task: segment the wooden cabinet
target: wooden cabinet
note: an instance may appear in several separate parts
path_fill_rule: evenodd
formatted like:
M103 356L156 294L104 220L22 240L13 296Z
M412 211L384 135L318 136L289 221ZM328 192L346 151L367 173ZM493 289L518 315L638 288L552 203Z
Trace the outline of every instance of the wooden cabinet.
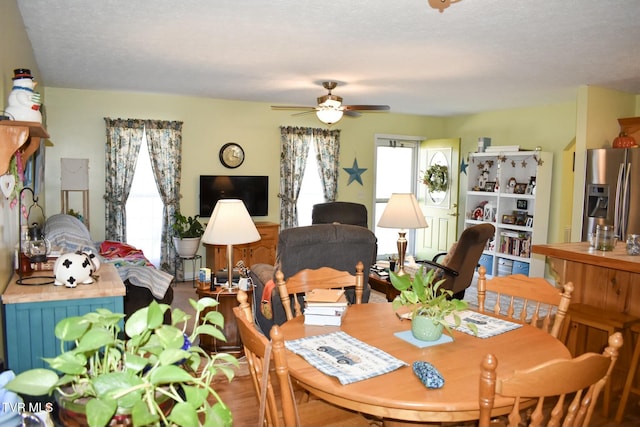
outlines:
M49 138L49 135L41 124L37 122L30 122L5 120L0 122L0 175L4 174L7 172L11 158L19 149L22 153L23 161L26 161L39 147L41 138Z
M586 242L540 245L533 246L533 252L547 257L559 283L573 282L574 286L574 291L572 295L572 302L588 304L600 308L629 314L640 318L640 257L626 254L626 247L624 242L619 242L613 251L597 251Z
M259 241L247 244L233 246L233 256L234 266L239 260L243 260L247 268L256 263L275 264L277 241L278 241L279 225L275 223L265 222L256 222L256 226L261 238ZM215 272L227 268L227 261L226 246L204 244L206 251L206 266Z
M487 268L487 275L494 276L521 274L539 277L543 277L545 265L543 257L531 257L531 248L532 244L543 244L547 241L552 169L552 153L537 151L519 151L515 152L493 152L473 153L469 155L468 180L465 225L468 226L484 222L491 222L497 229L493 240L489 242L479 262Z
M51 278L45 277L41 280L30 280L34 285L18 285L15 281L19 278L14 274L2 296L4 314L7 366L17 374L29 369L46 367L43 357L52 358L60 354L60 344L54 333L55 326L60 320L72 316L80 316L100 308L106 308L115 313L124 313L123 298L126 292L125 287L115 267L111 264L103 263L98 271L99 279L90 285L84 285L73 289L53 285ZM36 285L38 283L47 283L49 284Z

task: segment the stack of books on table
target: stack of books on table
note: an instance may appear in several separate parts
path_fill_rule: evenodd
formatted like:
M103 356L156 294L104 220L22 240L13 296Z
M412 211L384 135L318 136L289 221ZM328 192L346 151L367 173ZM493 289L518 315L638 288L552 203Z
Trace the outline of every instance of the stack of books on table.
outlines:
M306 306L304 310L304 314L305 318L304 322L306 325L337 326L341 325L341 321L347 308L348 303L344 294L344 290L340 289L314 289L306 294Z

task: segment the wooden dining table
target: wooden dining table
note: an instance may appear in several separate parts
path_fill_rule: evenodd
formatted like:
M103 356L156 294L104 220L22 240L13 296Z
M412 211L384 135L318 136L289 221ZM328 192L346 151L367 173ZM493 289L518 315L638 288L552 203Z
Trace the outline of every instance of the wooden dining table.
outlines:
M479 380L481 359L488 353L494 354L498 359L497 377L504 376L517 369L523 369L551 359L572 357L561 342L544 331L528 325L488 338L481 338L454 330L452 332L453 342L421 348L393 335L397 332L410 330L410 320L400 320L395 314L391 303L370 303L349 306L340 326L316 326L304 325L304 317L300 316L286 322L280 327L286 341L328 333L340 330L403 361L408 365L382 375L345 385L341 384L336 378L322 373L300 356L287 349L290 374L305 389L317 396L338 406L383 418L386 425L432 422L449 422L475 420L479 418ZM444 386L439 389L427 389L413 372L411 365L416 361L430 362L444 377ZM493 415L507 414L513 403L513 399L496 397Z

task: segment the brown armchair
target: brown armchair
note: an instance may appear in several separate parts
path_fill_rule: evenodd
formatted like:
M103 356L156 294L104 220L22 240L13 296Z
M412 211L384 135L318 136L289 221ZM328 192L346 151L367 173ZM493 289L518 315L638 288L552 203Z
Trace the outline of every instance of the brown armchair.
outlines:
M457 243L453 245L449 253L446 254L446 260L440 263L436 261L441 254L436 255L433 260L420 261L420 263L425 264L430 267L439 269L438 273L445 281L443 288L452 290L454 294L454 298L463 299L465 291L471 284L475 270L478 266L478 262L488 241L495 235L495 227L487 223L483 224L479 224L466 228L461 235Z

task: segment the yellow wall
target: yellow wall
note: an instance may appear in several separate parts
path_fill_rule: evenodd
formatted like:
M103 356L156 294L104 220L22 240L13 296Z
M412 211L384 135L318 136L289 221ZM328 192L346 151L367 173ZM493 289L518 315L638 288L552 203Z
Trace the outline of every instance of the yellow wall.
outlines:
M2 36L0 38L0 101L3 111L6 106L5 102L12 87L13 68L29 68L37 82L40 75L29 40L24 29L22 19L15 0L3 0L0 4L0 27ZM3 292L13 272L13 250L18 237L17 209L9 209L7 200L0 196L0 292ZM0 338L0 358L4 353L4 340ZM44 87L38 85L37 89L44 98ZM0 318L0 328L4 329L2 316Z
M563 170L562 157L562 150L574 139L576 130L575 112L575 103L558 104L519 109L498 111L448 118L445 125L445 134L450 137L457 136L462 137L462 148L461 156L466 158L468 153L477 151L477 137L491 137L491 145L519 145L521 149L533 149L540 146L543 151L553 152L553 169L550 220L548 236L549 241L562 241L562 225L559 220L563 197L560 186L560 177ZM466 177L462 177L460 181L461 189L460 211L461 215L466 212L464 204L467 185Z
M50 88L47 91L48 131L55 146L47 148L45 173L47 182L46 215L60 212L60 158L89 158L90 178L90 213L92 238L100 241L104 236L104 156L105 130L104 117L173 120L183 121L183 153L181 210L190 216L198 212L198 177L202 174L268 175L270 180L269 216L258 219L279 222L279 179L280 125L320 127L320 123L313 114L293 117L289 111L271 111L269 104L190 97ZM368 206L370 213L373 194L373 163L375 134L423 135L429 137L442 137L444 119L388 113L367 113L356 119L346 117L333 128L341 129L340 177L338 191L338 200L361 202ZM225 169L218 160L218 151L223 144L232 141L239 143L245 151L245 161L238 169ZM356 157L359 167L368 169L362 176L364 185L354 182L347 186L348 176L341 168L351 166Z
M618 134L620 129L617 119L639 115L640 101L640 96L592 86L584 86L579 89L577 104L577 122L575 168L572 204L572 241L581 241L583 201L583 197L585 185L586 159L586 149L611 147L612 141Z

